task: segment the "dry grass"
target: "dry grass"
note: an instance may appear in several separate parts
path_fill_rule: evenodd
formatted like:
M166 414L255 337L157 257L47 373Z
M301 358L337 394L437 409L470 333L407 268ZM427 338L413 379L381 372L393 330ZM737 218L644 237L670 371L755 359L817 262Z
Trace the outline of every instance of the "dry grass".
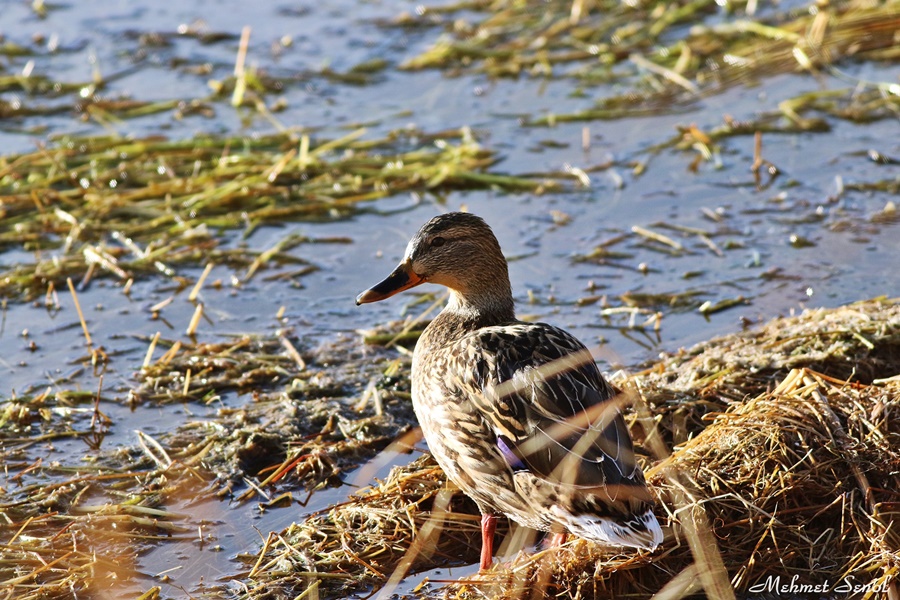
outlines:
M429 454L406 467L394 469L386 481L360 491L350 500L269 537L260 555L244 557L245 562L254 563L248 577L251 582L248 597L259 598L289 597L312 586L327 597L339 597L343 594L377 587L386 583L400 570L400 575L442 565L459 565L476 560L480 538L480 518L473 503L464 496L447 489L445 477Z
M875 299L834 309L811 309L795 317L775 319L759 327L699 344L689 350L682 350L637 374L635 379L668 442L683 443L705 427L704 414L724 411L727 407L768 391L793 368L808 368L835 378L870 383L875 379L895 374L900 368L900 322L896 300Z

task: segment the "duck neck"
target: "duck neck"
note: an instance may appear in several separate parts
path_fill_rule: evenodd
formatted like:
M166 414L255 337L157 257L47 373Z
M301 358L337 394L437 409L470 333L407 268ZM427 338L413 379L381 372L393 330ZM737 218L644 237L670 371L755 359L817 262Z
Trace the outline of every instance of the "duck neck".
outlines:
M474 303L460 292L451 289L450 300L438 316L429 324L416 346L414 357L414 361L427 361L436 356L435 351L449 344L455 343L470 333L485 327L508 324L516 321L513 300L510 294L502 295L496 294L488 298L479 295L479 302Z
M450 298L442 314L446 314L448 318L453 318L467 324L474 328L507 323L515 320L514 304L510 289L501 285L498 289L494 289L477 295L477 301L472 301L471 296L452 289Z

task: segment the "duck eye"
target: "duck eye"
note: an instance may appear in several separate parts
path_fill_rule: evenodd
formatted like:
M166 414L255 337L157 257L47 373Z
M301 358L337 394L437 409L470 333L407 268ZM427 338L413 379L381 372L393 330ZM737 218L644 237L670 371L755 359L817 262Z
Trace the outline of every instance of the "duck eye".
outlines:
M445 238L439 236L434 238L433 238L431 242L431 247L435 248L443 246L446 242Z

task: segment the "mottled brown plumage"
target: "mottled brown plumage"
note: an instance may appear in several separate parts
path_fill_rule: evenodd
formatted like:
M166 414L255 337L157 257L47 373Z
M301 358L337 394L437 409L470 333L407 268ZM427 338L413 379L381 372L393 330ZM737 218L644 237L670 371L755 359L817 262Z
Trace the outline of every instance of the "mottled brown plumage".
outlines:
M652 510L652 501L634 457L632 441L618 407L614 390L603 378L586 347L567 332L547 324L516 320L506 262L493 232L481 218L465 213L448 213L426 223L408 245L403 261L387 279L359 296L357 304L377 301L424 282L441 284L452 290L448 304L426 329L415 347L412 370L413 404L429 448L449 478L477 503L483 514L482 569L490 566L495 515L503 513L524 526L546 531L569 532L603 544L653 549L662 541L662 532Z

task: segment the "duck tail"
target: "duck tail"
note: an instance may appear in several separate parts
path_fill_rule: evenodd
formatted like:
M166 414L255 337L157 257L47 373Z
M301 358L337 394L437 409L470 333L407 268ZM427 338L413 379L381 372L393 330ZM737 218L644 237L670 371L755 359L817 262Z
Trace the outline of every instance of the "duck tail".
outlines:
M628 547L652 551L662 543L664 535L660 525L652 509L648 508L645 512L622 517L602 516L586 514L572 515L566 520L566 524L571 533L583 538L603 545Z

